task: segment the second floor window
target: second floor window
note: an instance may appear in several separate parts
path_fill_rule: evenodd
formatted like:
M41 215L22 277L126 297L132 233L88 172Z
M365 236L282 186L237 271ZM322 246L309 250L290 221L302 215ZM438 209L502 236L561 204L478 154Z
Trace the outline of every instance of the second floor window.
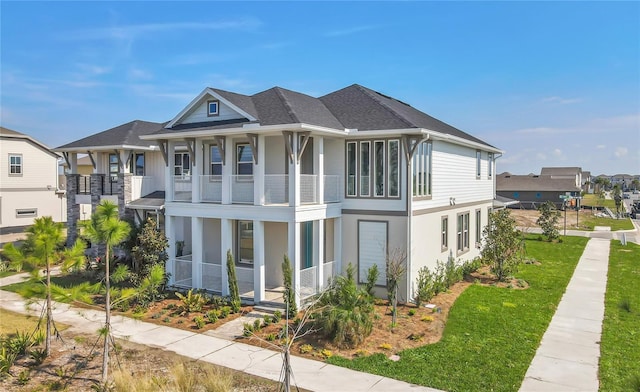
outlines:
M23 168L22 155L14 154L10 154L9 157L9 173L10 175L19 176L23 174Z
M253 156L250 144L237 144L237 165L236 174L241 175L253 175Z
M210 175L222 175L222 158L219 149L217 145L212 145L210 148Z
M413 157L413 196L418 197L431 196L432 178L431 172L432 164L432 144L428 142L421 142L416 149L416 151Z
M132 157L132 161L130 165L130 173L137 176L144 176L145 172L145 158L144 153L134 153Z
M448 247L448 217L444 216L446 217L442 217L441 222L441 248L444 252Z
M479 151L476 151L476 178L478 178L478 180L481 176L481 151L477 150Z
M489 179L492 178L493 172L493 164L494 158L493 153L489 153L488 156L488 177Z
M396 198L400 196L400 169L399 140L353 141L346 143L346 195L356 197L385 197Z
M190 175L190 157L188 152L179 152L174 154L174 175L178 176L185 175Z
M477 210L476 211L476 242L478 245L481 241L482 233L482 227L481 210L479 209Z
M112 182L117 180L118 173L120 172L119 168L119 164L118 157L116 154L109 154L109 176Z

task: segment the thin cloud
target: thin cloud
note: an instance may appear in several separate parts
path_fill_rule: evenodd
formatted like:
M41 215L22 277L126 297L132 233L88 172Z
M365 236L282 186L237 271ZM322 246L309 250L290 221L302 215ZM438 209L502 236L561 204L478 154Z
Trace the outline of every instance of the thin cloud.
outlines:
M253 30L261 26L261 22L254 18L247 17L242 19L221 21L201 22L152 23L118 26L69 31L58 35L58 38L65 40L85 41L88 40L106 40L111 39L122 40L126 40L145 35L163 33L167 32L188 31L225 30Z
M556 103L564 105L567 104L571 104L581 102L584 100L580 98L564 98L557 96L550 96L552 97L547 97L542 99L541 102L546 103Z
M379 28L379 26L364 25L362 26L357 26L347 29L330 31L325 33L324 36L329 37L340 37L354 34Z
M616 158L620 158L625 157L628 153L628 148L624 147L618 147L614 152L614 154Z

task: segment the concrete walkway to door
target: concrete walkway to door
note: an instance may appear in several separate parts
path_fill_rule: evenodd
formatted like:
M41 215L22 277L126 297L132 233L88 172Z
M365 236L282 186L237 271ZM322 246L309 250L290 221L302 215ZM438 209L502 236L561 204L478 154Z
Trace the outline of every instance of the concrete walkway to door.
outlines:
M604 314L604 299L606 289L610 243L610 239L592 238L588 242L565 292L530 366L520 389L521 392L548 391L597 392L599 388L598 371L602 325Z

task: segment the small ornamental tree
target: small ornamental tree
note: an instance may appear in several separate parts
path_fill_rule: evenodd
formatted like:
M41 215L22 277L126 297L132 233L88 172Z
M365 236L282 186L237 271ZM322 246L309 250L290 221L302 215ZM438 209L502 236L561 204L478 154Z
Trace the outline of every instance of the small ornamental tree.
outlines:
M293 285L293 273L290 261L286 253L283 260L282 267L283 278L285 290L284 301L286 306L289 311L288 315L292 318L296 316L297 312L297 305L295 301L295 293Z
M538 208L540 215L536 222L541 228L545 237L547 237L547 241L552 241L559 237L559 232L557 226L560 216L560 212L556 210L555 205L551 201L547 201Z
M379 272L378 268L376 264L373 264L367 271L367 281L365 287L365 289L369 295L373 297L374 295L374 288L379 276Z
M168 258L167 252L168 244L168 240L164 233L156 228L156 221L152 218L148 218L138 234L136 240L136 244L132 249L132 268L133 272L141 276L147 275L153 265L159 264L163 266Z
M237 278L236 273L234 259L231 250L227 250L227 269L228 283L230 299L230 304L233 311L235 313L239 312L241 307L241 302L240 298Z
M523 244L520 233L516 228L516 222L511 216L509 210L503 209L491 213L489 221L483 232L483 243L485 244L482 251L482 256L490 266L491 270L497 277L501 281L516 272L519 265L522 261L523 257Z
M392 327L395 327L397 320L397 315L398 289L399 283L406 271L406 260L407 258L406 253L398 248L397 248L387 254L386 263L386 285L388 298L392 306Z

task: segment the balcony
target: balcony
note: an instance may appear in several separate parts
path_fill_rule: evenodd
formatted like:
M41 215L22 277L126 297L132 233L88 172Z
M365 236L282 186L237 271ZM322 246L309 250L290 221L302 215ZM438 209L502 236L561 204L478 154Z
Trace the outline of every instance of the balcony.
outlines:
M201 202L210 203L223 203L226 194L230 204L242 204L255 205L255 175L229 175L228 189L225 189L225 182L222 175L200 175L198 192ZM264 179L264 205L289 205L289 176L285 174L265 174ZM300 204L317 204L321 201L320 192L319 175L300 175ZM188 175L173 176L173 200L179 202L192 202L192 177ZM339 175L324 175L323 203L338 203L341 199L341 179Z
M131 200L135 200L161 189L158 185L158 181L154 177L150 176L131 176Z

